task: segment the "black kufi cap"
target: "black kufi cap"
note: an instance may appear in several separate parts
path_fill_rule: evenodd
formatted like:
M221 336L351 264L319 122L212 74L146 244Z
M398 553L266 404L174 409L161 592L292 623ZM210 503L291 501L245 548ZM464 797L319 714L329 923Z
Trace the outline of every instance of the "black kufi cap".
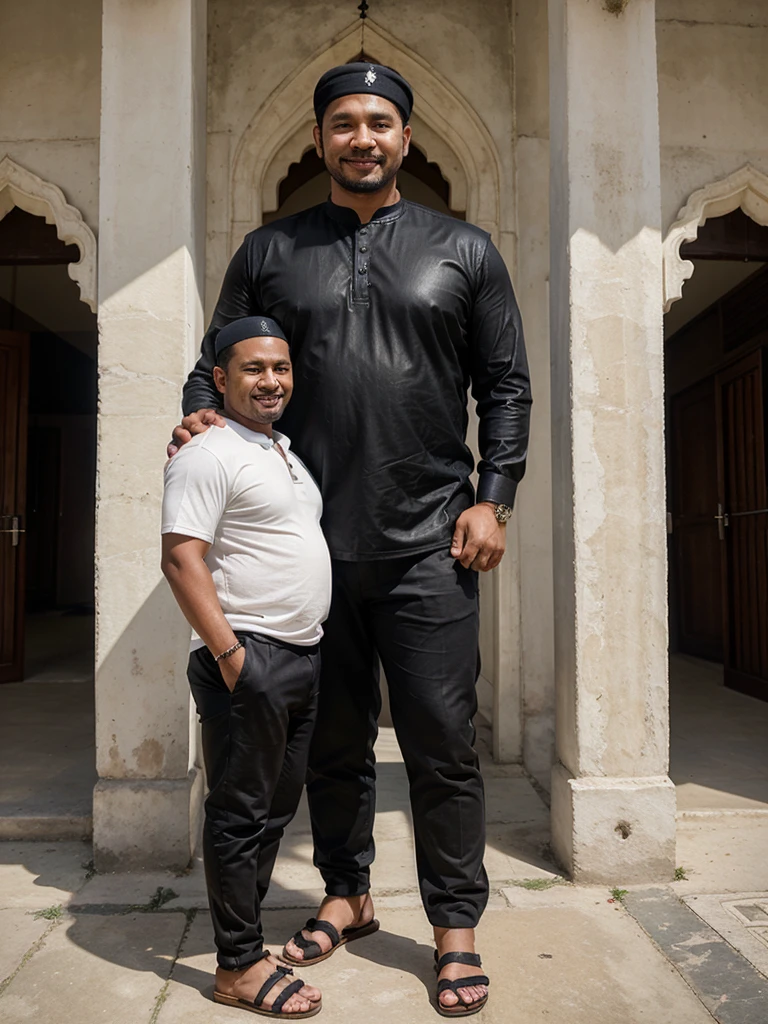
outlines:
M369 93L381 96L396 105L403 115L405 122L409 121L413 105L413 94L410 86L404 78L394 70L384 66L360 62L355 62L333 68L323 74L316 85L313 102L317 123L322 126L322 117L330 103L342 96Z
M236 320L221 328L215 339L215 353L217 357L222 350L241 341L257 337L273 337L288 341L285 334L280 326L275 320L265 316L253 316Z

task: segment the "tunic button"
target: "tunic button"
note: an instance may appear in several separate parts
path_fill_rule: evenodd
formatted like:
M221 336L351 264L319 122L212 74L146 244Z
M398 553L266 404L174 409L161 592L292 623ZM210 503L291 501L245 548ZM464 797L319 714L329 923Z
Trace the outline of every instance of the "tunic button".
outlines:
M366 235L368 231L368 229L364 227L360 229L359 234L362 235Z
M363 264L359 269L358 271L361 275L366 273L367 271L367 264Z
M367 246L363 245L364 246L360 246L359 251L360 253L364 253L368 251L368 250Z

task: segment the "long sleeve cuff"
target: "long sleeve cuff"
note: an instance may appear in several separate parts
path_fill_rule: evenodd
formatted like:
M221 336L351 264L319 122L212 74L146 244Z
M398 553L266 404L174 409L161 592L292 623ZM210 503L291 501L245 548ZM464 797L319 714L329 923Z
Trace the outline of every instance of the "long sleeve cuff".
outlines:
M517 488L517 482L492 471L485 471L480 474L476 502L488 501L513 507Z

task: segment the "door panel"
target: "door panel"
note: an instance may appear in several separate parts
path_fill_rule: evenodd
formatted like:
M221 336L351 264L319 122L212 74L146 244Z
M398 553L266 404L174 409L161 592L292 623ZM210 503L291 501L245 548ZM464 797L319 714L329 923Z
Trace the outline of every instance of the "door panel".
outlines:
M713 377L700 384L674 397L671 403L671 447L673 535L672 545L676 576L678 647L683 653L718 661L723 659L722 553L714 514L718 499L716 394Z
M25 545L24 520L26 471L29 335L20 332L0 331L0 416L2 423L2 438L0 445L0 554L0 682L14 681L23 678Z
M768 490L766 486L766 463L763 353L757 350L717 376L718 403L723 441L721 499L728 517L725 535L727 569L725 585L726 607L725 683L735 689L768 700Z

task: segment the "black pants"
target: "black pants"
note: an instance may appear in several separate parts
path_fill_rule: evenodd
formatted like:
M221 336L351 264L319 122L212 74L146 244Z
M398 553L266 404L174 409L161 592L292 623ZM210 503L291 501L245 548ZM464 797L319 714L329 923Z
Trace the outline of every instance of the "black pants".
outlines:
M205 804L204 862L219 965L226 970L240 970L258 961L264 955L260 912L284 830L295 814L305 779L309 745L316 713L319 670L319 646L299 647L254 634L237 633L245 645L245 662L233 692L229 691L208 648L200 648L189 655L188 678L202 725L202 747L209 791Z
M478 575L457 563L445 549L422 556L367 562L333 562L333 602L321 647L323 660L317 725L312 742L307 786L315 846L315 860L330 895L353 896L369 891L369 868L374 858L375 760L373 749L381 705L376 654L380 656L389 687L392 718L408 774L421 896L431 924L444 927L474 927L487 903L488 884L483 862L485 839L484 791L474 744L475 687L478 671Z

